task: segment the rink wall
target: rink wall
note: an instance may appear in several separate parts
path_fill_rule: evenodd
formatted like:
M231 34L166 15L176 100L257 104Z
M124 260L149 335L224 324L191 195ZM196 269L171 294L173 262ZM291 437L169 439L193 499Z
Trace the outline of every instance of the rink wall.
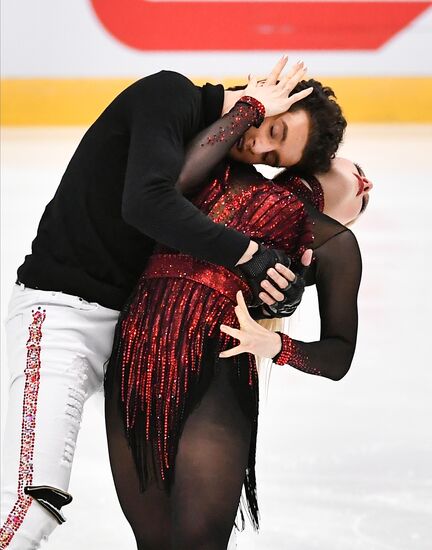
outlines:
M36 79L25 80L9 79L2 82L1 106L2 110L2 124L15 126L38 125L87 125L94 121L111 100L134 79L68 79L58 80ZM375 78L357 77L346 78L336 77L323 77L322 81L333 88L348 120L354 122L432 122L432 79L425 77L398 78L394 77ZM242 81L240 77L219 80L227 86L235 85ZM191 78L195 83L202 84L215 79Z
M247 73L265 75L281 53L289 53L292 60L303 59L309 68L309 74L333 87L350 122L432 122L432 2L315 1L285 2L230 2L115 0L75 0L71 2L46 1L32 4L26 0L4 0L1 6L2 42L1 120L3 125L84 125L92 122L117 93L134 80L162 69L171 69L187 75L196 83L221 82L227 86L244 82Z

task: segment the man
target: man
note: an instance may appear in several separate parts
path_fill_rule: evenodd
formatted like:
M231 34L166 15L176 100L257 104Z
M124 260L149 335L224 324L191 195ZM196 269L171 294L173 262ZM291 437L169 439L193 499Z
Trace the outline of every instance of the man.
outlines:
M244 94L254 95L245 101L245 109L259 108L253 101L260 100L269 115L259 128L251 128L231 152L238 160L302 166L311 157L310 150L318 135L328 135L329 129L314 122L317 110L327 110L334 115L334 103L317 83L312 87L321 99L320 107L299 109L296 102L311 93L306 87L293 96L289 94L305 73L301 63L277 82L286 61L283 57L262 86L254 79L243 92L225 91L222 86L196 87L182 75L164 71L138 81L119 95L87 131L67 167L54 198L45 209L30 253L19 270L7 321L8 350L11 381L5 439L0 548L34 548L64 519L61 508L73 498L67 492L74 453L84 403L103 383L103 366L110 354L113 334L118 315L143 270L155 241L208 261L226 266L249 265L259 246L245 235L213 222L198 210L174 188L182 165L185 146L201 130L225 113ZM263 303L272 304L285 296L271 285L258 294ZM334 132L333 140L322 155L322 170L337 148L343 133Z

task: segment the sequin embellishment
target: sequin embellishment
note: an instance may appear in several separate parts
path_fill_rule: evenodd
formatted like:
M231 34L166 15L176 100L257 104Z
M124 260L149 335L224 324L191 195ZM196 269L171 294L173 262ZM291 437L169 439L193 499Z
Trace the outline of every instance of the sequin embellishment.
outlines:
M236 303L236 292L241 288L247 301L251 296L249 288L242 278L226 268L205 262L183 254L156 254L151 257L137 289L136 295L121 318L114 346L116 353L112 360L119 361L121 368L121 396L124 409L126 431L133 438L138 435L136 442L152 440L162 482L168 479L173 466L179 432L187 406L188 394L202 379L201 364L207 340L212 337L220 350L234 346L234 339L219 330L221 322L238 326L233 307ZM252 356L245 374L252 392L256 386L256 366Z
M237 290L242 289L247 304L250 292L238 270L205 262L158 244L132 296L122 311L116 331L112 354L107 370L106 391L118 390L126 435L134 458L142 490L154 472L164 487L168 488L173 478L176 452L183 424L195 403L202 395L217 366L220 351L234 347L239 342L220 330L220 323L239 329L234 309ZM294 261L298 261L312 237L307 212L302 202L288 189L262 178L253 167L230 163L219 168L214 179L193 197L192 202L215 222L244 233L265 246L283 249ZM232 383L239 395L241 405L250 417L256 430L258 399L258 374L253 354L241 354L231 358ZM254 467L255 441L252 437L245 487L248 507L256 527L258 522ZM149 450L153 459L149 463Z
M206 145L213 145L219 142L223 142L232 137L239 127L242 127L244 131L245 131L252 126L259 127L263 121L265 116L265 108L263 104L254 98L249 96L243 96L238 101L235 106L226 116L226 123L220 126L218 132L207 137L206 142L201 143L202 148Z
M0 531L0 546L2 550L8 547L16 532L21 525L32 502L32 497L24 494L24 487L33 484L33 458L34 450L37 404L39 388L41 363L40 359L42 331L42 326L47 313L39 308L33 312L33 320L29 328L29 338L26 345L27 351L23 405L21 441L18 477L18 497L13 507Z
M239 102L248 104L256 109L257 113L255 121L253 122L254 126L258 127L263 121L265 117L265 107L260 101L255 98L251 96L242 96L239 100Z
M288 173L283 172L274 179L276 183L285 187L291 191L301 199L313 205L319 212L323 212L324 208L324 195L322 187L318 179L313 176L304 176L305 181L309 184L310 189L305 185L300 177L291 175Z
M293 339L292 339L286 334L276 331L281 336L282 342L282 347L280 352L272 359L273 363L283 366L287 364L309 374L321 375L320 370L311 366L307 356L298 347Z

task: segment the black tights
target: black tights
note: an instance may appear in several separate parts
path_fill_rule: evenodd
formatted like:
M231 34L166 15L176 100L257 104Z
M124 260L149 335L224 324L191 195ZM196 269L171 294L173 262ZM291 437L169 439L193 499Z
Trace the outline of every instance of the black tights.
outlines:
M217 550L226 549L238 507L247 466L251 434L251 423L241 410L229 379L229 369L233 368L231 359L220 360L212 381L201 401L186 419L176 456L174 481L169 494L158 487L155 481L151 481L144 492L139 492L139 482L134 461L125 434L117 397L106 400L106 422L110 462L118 497L124 513L134 532L139 550Z

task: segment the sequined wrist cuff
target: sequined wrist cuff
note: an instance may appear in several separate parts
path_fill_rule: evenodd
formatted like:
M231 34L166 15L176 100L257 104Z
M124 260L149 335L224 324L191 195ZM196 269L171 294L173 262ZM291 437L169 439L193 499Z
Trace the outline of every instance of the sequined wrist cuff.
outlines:
M259 127L263 121L265 117L265 108L263 104L258 100L250 96L242 96L238 101L249 105L253 107L256 111L256 117L253 123L254 127Z
M292 349L293 343L291 338L287 335L278 331L275 332L280 335L282 342L282 346L280 352L272 358L272 363L283 366L288 364L292 356Z

